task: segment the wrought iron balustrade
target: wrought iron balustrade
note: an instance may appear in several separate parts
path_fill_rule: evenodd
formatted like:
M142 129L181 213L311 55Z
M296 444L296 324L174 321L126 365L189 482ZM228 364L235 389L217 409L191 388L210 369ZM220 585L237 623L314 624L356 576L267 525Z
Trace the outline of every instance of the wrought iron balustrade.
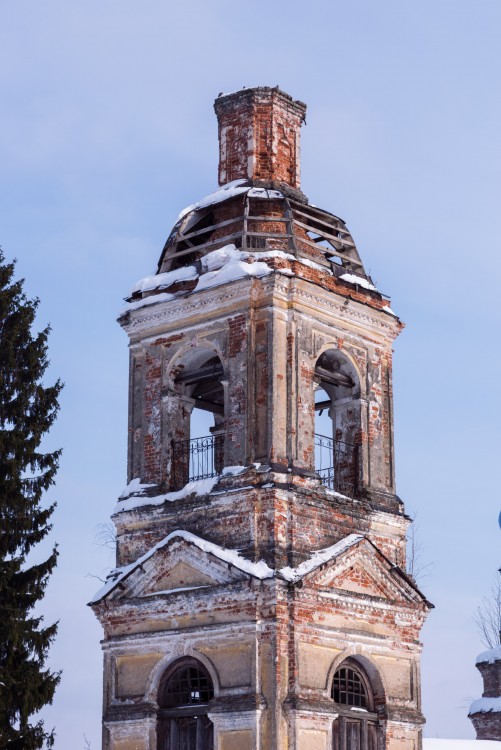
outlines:
M315 470L325 486L341 493L351 495L356 494L358 482L358 445L351 444L320 434L314 434L315 458Z
M189 482L215 477L222 472L224 464L224 433L174 442L172 458L173 487L180 489ZM358 446L320 434L314 434L315 470L326 487L348 495L353 495L357 492L358 472Z
M222 471L224 458L224 434L218 434L173 442L172 464L173 472L173 484L175 488L181 488L189 482L215 477Z

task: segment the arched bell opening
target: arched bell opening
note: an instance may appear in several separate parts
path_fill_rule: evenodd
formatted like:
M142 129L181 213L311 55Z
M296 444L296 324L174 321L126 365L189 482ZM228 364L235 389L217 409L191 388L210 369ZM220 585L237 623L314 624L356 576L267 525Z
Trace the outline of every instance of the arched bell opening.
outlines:
M168 668L161 681L158 694L157 735L157 750L214 750L213 724L208 718L209 704L215 694L211 678L205 667L195 659L187 658L176 662Z
M328 349L317 360L314 373L315 425L315 468L326 487L351 496L357 493L359 486L360 464L359 448L361 433L360 385L357 371L351 361L337 349Z
M216 476L223 470L224 461L225 403L224 373L221 361L214 351L205 349L196 349L176 361L171 373L171 420L175 425L172 442L171 473L171 489L180 489L191 481L196 481Z
M374 685L367 672L356 659L351 658L344 661L335 672L332 681L330 694L335 706L337 716L332 726L333 750L381 750L385 747L384 728L382 719L384 712L377 684ZM376 678L376 683L381 681Z

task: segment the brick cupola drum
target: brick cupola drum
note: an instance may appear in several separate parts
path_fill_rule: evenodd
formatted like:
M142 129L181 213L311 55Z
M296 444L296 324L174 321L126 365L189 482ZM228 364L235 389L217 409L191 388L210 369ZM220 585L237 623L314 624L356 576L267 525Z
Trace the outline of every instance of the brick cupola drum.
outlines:
M392 391L392 345L403 326L368 275L343 219L311 205L300 189L300 132L307 108L277 88L259 87L219 96L214 104L219 125L219 189L182 211L161 253L156 274L137 282L119 319L130 340L128 483L112 514L117 533L117 565L90 604L104 629L103 748L112 750L421 750L420 630L431 606L406 572L405 541L409 521L395 487Z

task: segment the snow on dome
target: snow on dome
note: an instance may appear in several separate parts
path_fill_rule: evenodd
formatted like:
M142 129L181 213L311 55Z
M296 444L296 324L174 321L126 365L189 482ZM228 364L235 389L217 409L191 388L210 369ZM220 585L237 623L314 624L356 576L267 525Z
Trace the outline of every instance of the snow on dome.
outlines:
M497 661L501 660L501 645L498 645L497 647L487 650L479 654L476 659L476 664L485 663L493 663Z
M185 207L180 213L177 220L178 222L190 212L202 209L228 199L235 196L249 191L251 187L246 179L237 179L222 186L217 190L201 199L195 204Z
M229 252L225 263L217 270L207 272L199 278L197 285L193 291L196 292L249 276L260 277L273 273L273 269L263 262L248 263L241 260L241 254L233 244L231 252Z
M137 282L132 289L129 295L131 298L134 294L157 290L161 290L167 288L175 283L179 281L191 280L197 277L197 273L194 266L186 266L172 271L145 277Z

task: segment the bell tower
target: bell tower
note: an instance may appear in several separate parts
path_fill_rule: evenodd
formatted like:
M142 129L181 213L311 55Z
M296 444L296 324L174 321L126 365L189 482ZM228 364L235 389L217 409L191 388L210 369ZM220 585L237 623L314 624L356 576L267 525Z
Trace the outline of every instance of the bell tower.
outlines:
M182 212L161 253L156 274L137 282L119 319L130 341L128 484L112 513L117 532L117 566L90 604L104 628L103 748L111 750L417 750L421 748L420 631L430 605L405 571L406 514L395 489L392 406L392 345L403 326L367 274L351 235L342 219L310 204L300 188L300 131L307 107L277 88L259 87L219 96L214 104L219 126L219 189Z

